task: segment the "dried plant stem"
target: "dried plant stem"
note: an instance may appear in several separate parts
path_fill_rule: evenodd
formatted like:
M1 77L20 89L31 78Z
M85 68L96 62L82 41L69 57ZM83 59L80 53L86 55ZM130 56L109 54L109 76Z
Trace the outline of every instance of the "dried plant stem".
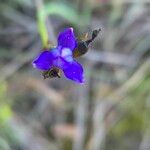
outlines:
M73 150L83 150L84 148L84 144L86 129L85 124L87 109L88 98L87 100L88 94L87 88L86 86L84 87L78 88L78 92L79 96L77 107L74 108L76 108L75 111L75 122L77 130L73 145Z
M84 149L85 141L86 136L85 138L85 136L87 132L87 128L86 124L88 112L89 98L89 91L90 75L88 76L86 76L86 84L82 85L84 86L76 87L78 96L78 100L77 107L75 107L75 123L77 131L75 137L73 145L73 150L82 150ZM86 64L89 66L89 70L93 69L92 68L92 65L90 64Z
M62 103L65 101L63 95L60 94L50 87L48 86L43 82L37 79L32 77L29 77L23 80L27 81L25 83L25 85L29 88L33 89L42 94L47 98L48 98L53 105L60 108Z
M121 101L122 103L125 98L126 94L139 85L145 76L148 72L150 67L150 61L148 58L148 60L144 62L138 70L133 74L129 80L128 80L120 87L116 91L112 93L107 97L104 99L111 100L111 102L113 102L112 106L107 113L106 112L105 119L106 119L116 107L117 106L120 104Z
M36 52L35 50L39 48L39 44L37 44L33 46L30 51L27 52L23 54L18 54L11 63L8 64L3 67L0 71L1 72L0 83L7 79L8 78L18 70L26 63L29 61L35 56Z
M93 133L88 143L87 148L89 150L101 150L103 146L103 144L106 134L105 128L105 124L104 120L105 114L107 109L106 108L107 105L105 101L99 101L99 100L95 102L93 117Z

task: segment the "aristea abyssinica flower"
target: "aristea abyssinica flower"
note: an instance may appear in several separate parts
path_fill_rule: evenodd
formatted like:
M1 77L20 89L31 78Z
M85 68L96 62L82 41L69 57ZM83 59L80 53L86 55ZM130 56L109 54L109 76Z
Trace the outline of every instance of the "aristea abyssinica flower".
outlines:
M73 28L68 28L59 34L58 39L58 43L57 47L45 50L32 62L33 66L34 67L44 72L44 78L48 78L47 77L48 74L48 77L51 72L54 78L56 76L60 77L59 74L59 70L63 71L65 76L69 79L75 81L79 83L84 83L84 78L83 69L81 65L73 58L73 52L77 47L77 43L73 30Z

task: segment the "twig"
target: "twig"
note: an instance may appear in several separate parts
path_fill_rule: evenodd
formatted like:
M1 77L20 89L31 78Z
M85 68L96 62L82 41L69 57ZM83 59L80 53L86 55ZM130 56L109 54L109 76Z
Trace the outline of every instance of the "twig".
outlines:
M90 50L92 51L88 51L90 52L83 57L93 62L98 63L104 63L114 65L116 65L128 67L134 67L137 63L137 57L133 55L128 55L119 53L109 52L98 52L98 50Z
M37 53L39 52L35 50L39 49L39 46L41 45L37 44L35 45L33 45L35 46L31 48L31 50L23 54L18 54L14 60L10 63L4 66L0 71L1 72L0 83L8 78L18 70L26 63L30 61L36 54Z
M89 76L87 76L86 79L87 79L86 84L80 87L76 87L78 90L79 97L77 105L77 107L75 107L75 122L77 131L76 134L73 145L73 150L83 150L84 148L85 137L87 128L86 120L87 118L88 108L89 98L88 100L89 92L89 86L90 88L89 83ZM92 64L88 64L90 70L93 67L89 66Z
M77 130L73 145L73 150L83 150L84 148L84 143L86 130L85 123L87 110L87 106L88 98L87 100L88 95L87 86L83 86L85 87L78 88L79 96L77 107L75 107L76 113L75 120L76 128Z
M104 99L111 100L113 103L112 106L106 114L105 116L105 120L108 116L109 118L109 116L114 109L120 104L121 101L122 103L125 97L125 94L129 92L140 84L143 79L145 75L149 70L150 66L150 61L148 58L148 60L144 62L144 63L132 76L132 77L114 92L112 93L107 97ZM112 100L113 98L113 101Z
M105 116L106 110L107 110L106 107L107 105L106 101L98 101L96 100L94 109L93 120L93 134L88 143L87 148L89 150L98 150L102 149L103 145L103 142L106 135L105 122L103 120Z
M24 79L26 81L25 84L27 86L37 91L42 94L50 100L52 104L58 107L61 107L62 103L63 102L65 101L63 95L60 94L53 89L49 86L48 86L43 82L37 79L32 77L29 77Z
M3 7L5 11L2 11L3 15L9 19L20 25L25 28L29 30L35 29L36 27L36 26L32 19L29 17L23 14L22 14L19 12L8 6L6 6L4 5Z

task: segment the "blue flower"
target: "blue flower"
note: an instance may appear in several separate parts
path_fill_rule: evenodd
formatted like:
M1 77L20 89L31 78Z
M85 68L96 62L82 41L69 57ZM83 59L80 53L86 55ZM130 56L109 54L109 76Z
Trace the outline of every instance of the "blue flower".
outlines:
M75 81L79 83L83 83L84 81L83 73L83 69L81 65L73 58L73 52L77 46L77 44L75 36L73 30L73 28L68 28L59 34L58 39L58 44L56 48L51 48L53 49L43 51L32 63L34 67L38 69L43 71L47 71L53 69L53 68L57 68L61 69L66 77L67 78L71 80Z

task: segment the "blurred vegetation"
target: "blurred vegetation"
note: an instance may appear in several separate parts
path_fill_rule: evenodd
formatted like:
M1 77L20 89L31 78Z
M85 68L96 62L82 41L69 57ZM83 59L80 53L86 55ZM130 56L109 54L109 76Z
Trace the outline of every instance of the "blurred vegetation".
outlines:
M146 150L150 149L150 67L150 21L150 3L145 1L135 0L128 2L124 0L55 0L3 0L0 4L1 13L0 14L0 79L0 150L64 150L124 150ZM57 33L69 26L74 27L76 35L79 37L89 31L89 35L93 29L101 27L102 31L100 35L91 46L88 53L84 57L80 59L84 65L87 83L83 86L77 85L63 78L62 79L42 80L40 73L32 68L31 62L43 47L48 47L48 41L54 45L56 44Z

